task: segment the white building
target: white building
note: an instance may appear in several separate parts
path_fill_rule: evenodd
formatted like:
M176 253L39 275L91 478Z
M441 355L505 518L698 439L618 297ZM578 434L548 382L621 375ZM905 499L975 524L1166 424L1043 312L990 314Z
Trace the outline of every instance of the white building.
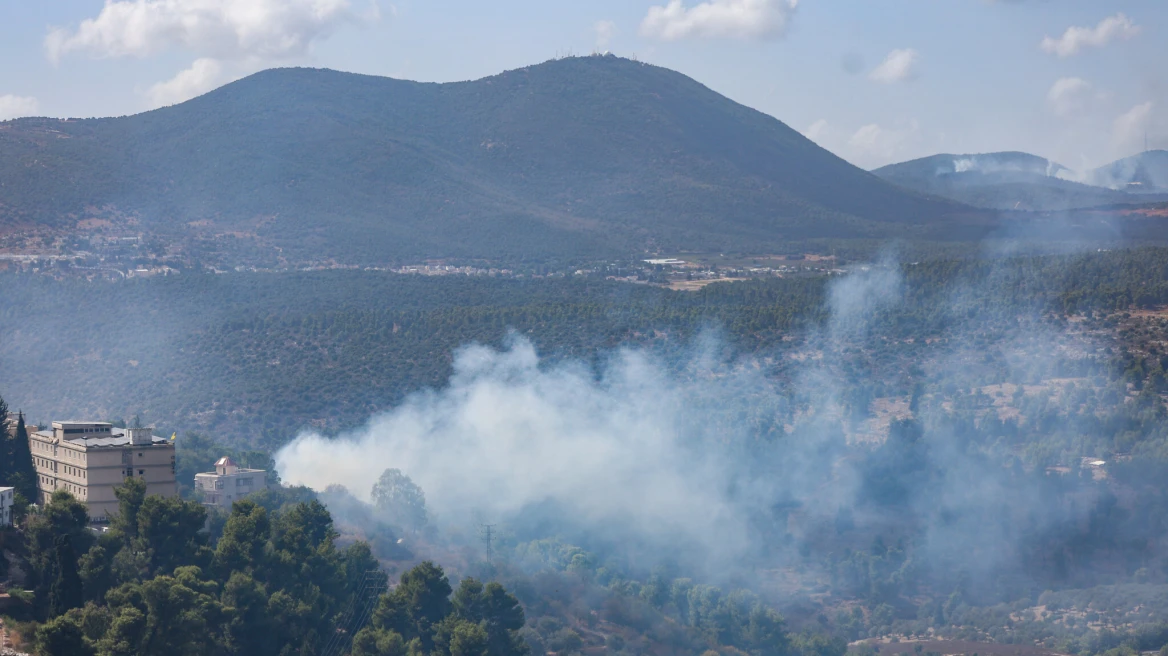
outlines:
M0 487L0 527L8 527L12 526L14 519L13 515L14 487Z
M239 468L230 457L224 456L215 463L215 472L201 473L195 475L195 488L201 492L204 504L224 508L230 508L233 502L255 492L266 489L266 470Z

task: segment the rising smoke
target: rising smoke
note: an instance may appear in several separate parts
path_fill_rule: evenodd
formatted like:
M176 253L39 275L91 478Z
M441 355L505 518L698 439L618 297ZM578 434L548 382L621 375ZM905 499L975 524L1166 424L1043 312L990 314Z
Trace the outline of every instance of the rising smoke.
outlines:
M985 174L1010 173L1020 173L1062 178L1074 174L1070 170L1052 161L1032 157L1006 153L999 154L986 154L962 156L954 159L950 168L945 168L938 170L938 175L953 173L966 173L973 172Z
M1003 463L972 453L945 419L947 407L939 398L910 412L906 406L881 417L868 417L868 399L854 400L855 377L864 385L903 386L903 371L871 357L873 343L888 344L888 336L873 333L874 319L904 303L905 287L900 267L886 262L837 279L829 289L830 320L803 335L795 346L767 357L735 358L714 334L704 334L677 360L641 349L619 349L595 368L578 361L546 362L527 339L513 335L505 349L474 345L459 350L448 386L415 394L396 409L371 419L364 428L335 438L305 432L277 454L277 465L285 480L319 489L339 483L365 498L383 469L400 468L424 489L436 524L467 525L474 517L590 538L644 557L682 561L711 575L792 559L798 543L814 546L845 512L858 535L874 536L890 525L909 526L923 538L922 550L940 567L960 557L965 572L1018 571L1020 535L1052 523L1080 521L1082 511L1053 512L1038 489L1024 489L1003 476ZM925 375L932 380L954 380L971 389L989 377L1033 381L1079 356L1058 329L1038 321L1019 321L1017 330L996 333L987 344L975 309L985 300L973 282L941 310L955 319L944 346L928 352ZM881 452L893 476L904 475L906 490L929 497L907 501L911 514L893 518L873 503L871 457ZM895 448L869 436L914 418L919 431L901 464Z

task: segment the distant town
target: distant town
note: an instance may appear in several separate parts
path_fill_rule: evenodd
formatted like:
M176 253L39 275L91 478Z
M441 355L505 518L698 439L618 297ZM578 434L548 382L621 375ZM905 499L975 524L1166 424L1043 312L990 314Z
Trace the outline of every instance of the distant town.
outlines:
M845 264L836 257L811 254L728 256L724 254L679 254L672 256L649 252L638 258L509 265L481 261L431 260L413 263L364 266L327 259L318 261L291 260L277 254L276 249L254 242L254 235L156 235L135 229L137 224L105 221L82 221L75 232L48 231L44 229L0 235L0 270L58 278L116 281L190 273L273 272L336 270L381 271L403 275L460 276L524 279L579 277L601 278L612 281L663 286L677 290L694 291L712 283L763 278L843 274Z

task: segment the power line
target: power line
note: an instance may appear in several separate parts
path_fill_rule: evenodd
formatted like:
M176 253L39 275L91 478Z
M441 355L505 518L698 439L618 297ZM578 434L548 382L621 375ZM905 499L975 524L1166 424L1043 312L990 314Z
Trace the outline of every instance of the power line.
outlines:
M487 557L489 559L493 557L493 541L495 536L494 529L497 526L493 524L480 524L480 539L485 545Z
M365 572L358 590L354 594L345 610L336 624L334 632L321 652L322 656L338 656L347 648L355 634L361 629L376 605L379 598L387 589L387 579L380 570L370 570Z

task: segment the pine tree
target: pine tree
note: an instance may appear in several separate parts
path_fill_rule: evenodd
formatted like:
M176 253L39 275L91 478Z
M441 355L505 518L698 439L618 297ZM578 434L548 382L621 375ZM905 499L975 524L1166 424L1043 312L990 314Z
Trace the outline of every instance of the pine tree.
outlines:
M14 437L11 441L9 452L10 470L8 480L8 485L16 488L16 492L20 493L27 499L31 501L37 499L37 476L31 453L28 434L22 411L19 413Z

